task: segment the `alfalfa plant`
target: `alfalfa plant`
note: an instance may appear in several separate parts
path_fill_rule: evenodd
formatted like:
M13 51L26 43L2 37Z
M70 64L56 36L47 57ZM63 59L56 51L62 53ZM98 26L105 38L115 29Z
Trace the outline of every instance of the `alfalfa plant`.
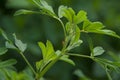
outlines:
M64 33L64 41L63 46L61 50L57 50L55 51L51 41L47 40L46 44L45 44L42 42L38 42L38 44L42 52L43 59L40 60L36 62L35 67L36 65L36 69L33 68L24 55L24 53L27 47L26 43L25 45L21 40L18 40L15 34L13 34L14 40L15 41L11 41L7 36L3 30L1 30L1 32L3 36L6 40L5 44L6 46L6 48L0 48L0 55L6 53L9 48L17 50L20 55L21 55L28 65L29 67L32 71L34 75L34 77L30 80L38 80L43 79L41 78L45 76L44 75L58 60L62 60L71 64L75 66L75 65L74 61L69 58L69 56L75 56L79 57L88 58L100 64L105 70L109 80L113 80L112 79L109 72L111 70L118 70L120 66L120 62L116 62L101 58L97 57L95 57L103 54L105 50L100 46L98 46L94 47L91 42L91 39L89 39L90 48L91 52L90 55L85 55L73 53L69 52L73 49L79 46L85 42L82 40L81 39L81 33L85 33L90 34L88 33L102 34L112 36L118 38L120 38L114 31L106 29L104 25L100 22L92 22L87 18L87 14L84 10L80 10L77 14L71 7L68 7L63 5L59 6L58 10L58 14L56 14L51 6L44 0L29 0L31 3L35 5L38 9L38 11L34 11L22 9L15 12L15 16L23 14L41 14L49 16L59 21L63 29ZM10 60L8 61L0 62L0 69L2 65L2 69L4 63L9 63L9 65L12 65L16 63L16 61L14 60ZM6 71L7 78L6 79L11 80L15 80L17 79L11 76L10 75L9 77L10 73ZM62 20L63 17L66 18L67 22L65 24ZM78 24L83 23L82 28L83 29L80 29ZM9 66L7 65L6 65L7 67Z

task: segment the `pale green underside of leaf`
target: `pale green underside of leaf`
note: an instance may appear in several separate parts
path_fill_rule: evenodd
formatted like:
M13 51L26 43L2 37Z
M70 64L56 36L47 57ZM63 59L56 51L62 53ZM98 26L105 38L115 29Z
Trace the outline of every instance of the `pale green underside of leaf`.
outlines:
M14 44L7 41L5 43L6 48L14 49L18 49L14 46Z
M14 33L13 35L15 40L15 44L20 51L23 52L26 50L27 46L27 44L24 44L20 39L19 41Z
M93 51L94 56L98 56L103 54L105 51L102 47L98 46L94 48Z

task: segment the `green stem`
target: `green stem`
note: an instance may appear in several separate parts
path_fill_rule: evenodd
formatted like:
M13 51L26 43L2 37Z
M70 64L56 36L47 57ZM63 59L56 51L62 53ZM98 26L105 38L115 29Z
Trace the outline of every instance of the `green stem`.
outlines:
M63 23L60 18L57 18L57 19L61 24L64 32L65 38L67 36L66 33L65 27Z
M21 51L20 54L23 58L27 64L33 72L36 76L36 73L32 66L31 65L23 54Z
M108 73L107 65L105 70L109 80L113 80L112 79L109 72Z
M38 73L36 76L36 80L38 80L51 68L59 59L62 55L59 55L57 58L50 63L44 68L42 72ZM62 54L62 53L61 52L61 54Z
M74 56L81 57L88 58L92 59L92 57L90 56L78 54L68 53L66 55Z

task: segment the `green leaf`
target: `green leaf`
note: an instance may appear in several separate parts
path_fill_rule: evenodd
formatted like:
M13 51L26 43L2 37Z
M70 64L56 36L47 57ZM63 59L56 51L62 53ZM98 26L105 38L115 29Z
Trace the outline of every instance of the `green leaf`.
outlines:
M80 78L79 80L91 80L91 79L84 75L82 71L78 69L79 70L75 70L74 74Z
M102 47L98 46L93 49L94 56L98 56L103 54L105 51Z
M57 18L57 17L52 7L49 5L48 4L45 0L33 0L34 3L41 9L40 13L51 16L51 17L56 18Z
M43 59L46 57L47 53L45 45L41 42L38 42L38 44L41 49L43 57Z
M90 20L85 20L83 24L83 30L86 30L87 27L91 25L92 22L88 21Z
M65 17L69 22L73 22L73 18L75 15L75 13L73 9L69 7L69 8L66 6L61 5L58 10L58 14L59 18Z
M48 40L47 39L46 46L41 42L38 42L38 44L42 51L43 59L48 60L50 60L51 58L51 60L56 57L56 56L52 43Z
M39 12L28 10L23 9L16 11L14 15L15 16L17 16L23 14L28 14L39 13Z
M18 62L14 59L10 59L5 61L0 62L0 68L10 67L11 66L17 63Z
M14 44L8 41L6 41L5 44L6 48L14 49L18 49L14 46Z
M55 53L52 43L48 40L47 41L46 46L47 56L45 57L50 57L52 54L52 57Z
M120 39L120 36L115 33L115 32L111 30L104 29L102 30L98 30L88 31L91 32L101 34L103 34L115 37Z
M45 0L40 0L41 6L43 6L43 8L49 11L54 14L55 14L53 8L49 5L48 4Z
M80 10L76 16L74 18L74 23L78 24L86 20L87 18L87 13L85 11L81 10Z
M69 59L69 56L68 55L64 55L59 59L61 60L71 64L74 66L75 66L75 64L73 60Z
M106 65L109 69L110 70L114 70L119 71L120 69L119 70L120 66L120 62L115 62L105 59L99 58L95 58L94 60L102 65L103 68L106 68Z
M36 68L38 72L39 70L42 66L43 62L43 60L39 60L41 61L36 62Z
M0 48L0 55L1 55L5 54L8 50L7 49L3 47L4 48Z
M87 32L94 30L99 30L105 27L104 26L101 22L94 22L89 25L90 26L84 27L84 30L89 31ZM90 23L89 21L88 24Z
M27 44L24 44L20 39L19 41L14 33L13 35L15 40L15 44L20 51L23 52L26 50L27 46Z
M0 32L5 39L9 41L9 40L5 32L0 28Z
M120 36L115 33L114 31L106 29L104 29L104 25L100 22L90 22L89 20L85 20L87 21L84 21L83 26L83 30L90 33L94 33L103 34L111 36L118 38L120 38Z

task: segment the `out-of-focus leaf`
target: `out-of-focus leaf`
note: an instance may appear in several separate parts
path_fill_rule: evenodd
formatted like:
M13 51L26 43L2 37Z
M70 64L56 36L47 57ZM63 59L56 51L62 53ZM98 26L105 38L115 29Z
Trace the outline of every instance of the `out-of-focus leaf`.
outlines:
M91 80L91 79L84 75L82 71L80 70L75 70L74 74L80 78L79 80Z
M5 39L9 41L9 40L5 32L0 28L0 32Z
M99 63L105 68L106 68L106 66L111 70L115 70L119 72L120 71L119 67L120 69L120 62L115 62L105 59L99 58L95 58L94 60Z
M20 39L19 41L14 33L13 35L15 40L15 44L21 52L24 52L26 49L27 48L27 44L24 44Z
M5 54L8 50L7 49L3 47L4 48L0 48L0 55L1 55Z
M102 47L98 46L94 48L93 51L94 56L98 56L103 54L105 51Z
M11 66L17 63L18 62L14 59L10 59L5 61L0 62L0 68L10 67Z
M39 12L28 10L23 9L16 11L14 15L15 16L17 16L23 14L30 14L39 13Z
M6 48L14 49L18 49L14 46L14 44L7 41L6 42L5 44Z

